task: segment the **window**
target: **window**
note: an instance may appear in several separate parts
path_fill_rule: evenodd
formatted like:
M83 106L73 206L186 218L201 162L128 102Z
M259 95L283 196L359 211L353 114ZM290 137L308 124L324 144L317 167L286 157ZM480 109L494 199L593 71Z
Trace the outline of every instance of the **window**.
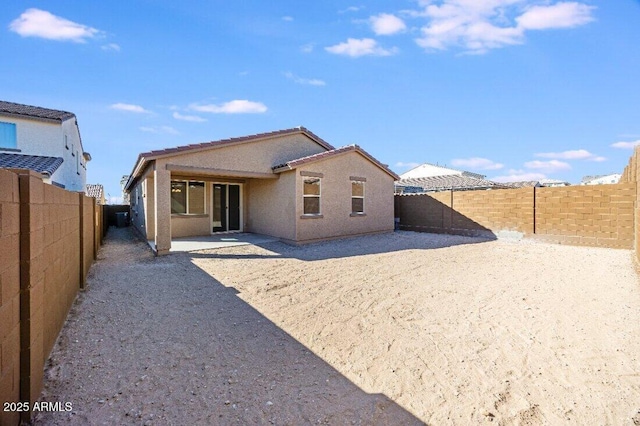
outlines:
M171 214L205 214L205 186L204 182L186 181L171 181Z
M320 213L321 182L321 178L317 177L304 177L303 198L303 213L306 215L319 215Z
M351 180L351 193L352 191L351 200L351 206L352 214L360 214L364 213L364 186L365 182L358 180Z
M10 123L0 122L0 148L17 149L16 126L14 123Z

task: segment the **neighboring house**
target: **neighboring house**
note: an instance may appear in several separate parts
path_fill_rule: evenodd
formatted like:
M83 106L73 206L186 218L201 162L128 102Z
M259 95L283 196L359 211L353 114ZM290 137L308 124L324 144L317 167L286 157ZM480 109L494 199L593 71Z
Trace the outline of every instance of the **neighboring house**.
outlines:
M96 199L97 204L102 205L106 204L105 196L104 191L103 185L99 184L86 184L85 194L90 197L92 197Z
M445 175L441 176L436 176L417 178L401 179L395 182L395 193L399 194L433 192L440 191L453 190L457 191L470 190L504 189L510 187L508 185L464 175Z
M129 194L125 189L125 187L129 179L129 175L123 175L120 181L121 190L122 194L122 204L126 205L130 204L130 201Z
M43 174L45 182L59 186L72 191L85 191L86 166L91 157L83 148L76 117L73 113L3 101L0 101L0 168L27 168Z
M357 145L335 148L305 128L304 127L148 152L139 155L125 188L129 192L133 226L148 240L157 255L169 252L172 238L205 235L221 232L252 232L274 236L288 243L304 243L342 237L392 231L394 227L393 186L398 176Z
M472 177L478 179L484 179L487 177L481 174L453 169L429 163L424 163L400 175L400 179L410 179L454 175Z
M517 188L538 187L542 187L541 183L538 181L520 181L516 182L507 182L503 184L506 185L510 187L511 188Z
M560 187L569 186L572 185L568 182L560 180L550 179L540 179L539 184L543 187Z
M618 184L622 176L621 174L611 174L609 175L586 176L581 180L581 185L589 185L610 184Z

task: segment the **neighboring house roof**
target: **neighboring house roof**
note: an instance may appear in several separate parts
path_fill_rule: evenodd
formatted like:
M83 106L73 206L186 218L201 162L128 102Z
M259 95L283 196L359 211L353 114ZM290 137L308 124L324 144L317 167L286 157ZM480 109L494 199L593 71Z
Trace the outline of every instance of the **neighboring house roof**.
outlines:
M0 115L6 115L21 116L40 119L51 120L61 122L75 117L75 114L70 112L45 108L4 101L0 101Z
M104 189L103 185L99 184L86 184L85 190L85 194L90 197L92 197L98 199L99 201L103 200L104 196Z
M193 152L218 148L241 143L253 142L264 139L269 139L282 136L297 134L303 134L327 150L333 150L334 147L304 127L300 127L256 134L242 137L231 138L208 142L193 144L171 148L140 153L129 179L124 187L127 191L142 171L148 162L156 159L180 153Z
M343 154L350 152L357 152L362 155L396 180L400 177L392 171L385 165L381 163L357 145L354 144L307 156L289 161L283 164L272 167L272 170L277 173L295 169L301 166L320 161Z
M521 181L517 182L507 182L503 183L503 184L512 188L516 188L535 187L540 187L541 185L539 181Z
M552 179L542 179L538 182L543 186L569 186L572 185L568 182L560 180Z
M451 175L463 175L479 179L483 179L487 176L471 172L454 169L430 163L423 163L400 175L400 179L407 179Z
M28 155L8 153L0 153L0 168L29 169L45 175L50 176L56 171L63 162L63 158L59 157L53 157L32 155Z
M616 173L616 174L589 176L584 176L580 184L585 185L611 184L618 184L623 174Z
M423 192L427 192L451 190L466 190L489 189L502 189L509 188L507 185L483 179L460 175L444 175L442 176L435 176L419 178L398 180L395 184L397 192L405 192L404 189L407 188L409 192L416 193L415 188L421 188Z

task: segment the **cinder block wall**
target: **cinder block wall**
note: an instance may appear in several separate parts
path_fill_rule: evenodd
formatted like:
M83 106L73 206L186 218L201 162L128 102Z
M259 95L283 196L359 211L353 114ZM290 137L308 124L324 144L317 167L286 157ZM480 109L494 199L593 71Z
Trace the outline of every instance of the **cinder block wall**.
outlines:
M536 237L553 242L631 249L634 242L634 208L636 200L636 183L631 183L612 185L576 186L552 188L537 188L536 193Z
M638 167L640 167L640 163L639 159L640 155L640 146L636 147L636 148L623 172L620 183L631 183L636 185L636 204L634 207L634 230L635 242L634 247L637 258L640 262L640 206L637 200L640 199L640 183L638 182L640 178L640 173L638 173Z
M0 402L37 402L42 389L44 366L80 288L97 253L96 235L101 235L101 213L96 213L95 200L80 193L68 191L43 183L39 174L26 170L0 170ZM29 422L30 412L19 413L0 410L0 425L16 425L21 421Z
M20 203L18 177L13 173L0 169L0 403L20 401L19 389L20 379L20 221ZM0 425L16 425L19 421L19 413L0 410Z
M637 196L637 187L635 183L614 185L576 186L561 188L527 188L503 190L451 191L427 194L396 196L396 216L400 218L400 229L428 232L484 236L494 236L503 231L516 231L527 237L533 237L551 242L632 249L634 241L634 208Z

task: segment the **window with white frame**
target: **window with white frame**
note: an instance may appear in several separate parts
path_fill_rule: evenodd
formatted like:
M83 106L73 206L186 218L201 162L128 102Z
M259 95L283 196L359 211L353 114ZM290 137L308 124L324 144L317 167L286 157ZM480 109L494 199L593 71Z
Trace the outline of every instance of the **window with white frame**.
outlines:
M205 183L196 181L171 181L171 214L205 214Z
M17 149L16 124L12 123L0 122L0 148Z
M351 208L352 214L364 214L365 188L365 182L362 180L355 180L351 179Z
M321 177L303 177L303 214L308 215L320 215L321 211L320 209L321 191Z

